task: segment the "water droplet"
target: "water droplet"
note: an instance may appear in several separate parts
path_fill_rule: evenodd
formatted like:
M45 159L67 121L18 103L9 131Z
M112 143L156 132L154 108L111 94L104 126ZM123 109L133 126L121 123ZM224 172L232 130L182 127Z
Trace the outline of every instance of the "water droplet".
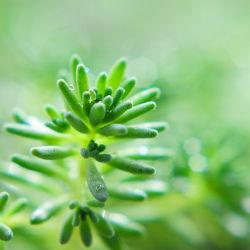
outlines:
M70 83L69 88L71 91L74 90L74 86L71 84Z
M88 73L89 72L89 68L85 68L85 72Z
M97 192L99 192L103 190L104 188L105 190L105 186L104 185L100 185L95 188Z

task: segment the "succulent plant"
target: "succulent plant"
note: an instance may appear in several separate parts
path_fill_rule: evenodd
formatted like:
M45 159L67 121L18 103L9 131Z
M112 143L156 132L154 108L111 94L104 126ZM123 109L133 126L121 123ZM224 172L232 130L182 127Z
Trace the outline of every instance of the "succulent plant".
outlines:
M115 63L108 73L102 71L97 78L96 83L92 84L89 79L89 70L78 55L73 55L70 62L70 73L64 69L60 71L61 77L56 83L64 99L66 110L60 111L52 105L46 104L44 109L50 120L44 123L38 119L30 118L22 111L18 109L13 114L14 123L5 123L4 128L7 132L36 140L43 141L44 145L30 148L31 155L13 154L10 161L25 169L36 171L41 175L49 178L48 182L38 182L6 172L0 172L0 178L10 183L15 182L24 184L33 189L49 194L50 198L37 207L30 216L30 224L41 224L55 216L61 211L67 211L61 228L60 243L65 244L69 241L75 227L79 227L80 237L85 246L91 246L93 227L96 232L111 249L121 249L120 238L127 237L131 238L141 236L145 231L144 226L120 213L108 212L109 204L109 198L114 199L137 202L144 201L150 197L164 193L167 185L157 178L154 162L159 159L168 159L173 156L173 152L167 148L145 146L145 140L126 143L131 140L156 138L160 132L168 129L168 124L164 121L145 122L133 124L133 120L155 109L157 104L153 101L160 96L160 89L156 87L139 90L135 88L137 78L125 76L127 60L123 57Z

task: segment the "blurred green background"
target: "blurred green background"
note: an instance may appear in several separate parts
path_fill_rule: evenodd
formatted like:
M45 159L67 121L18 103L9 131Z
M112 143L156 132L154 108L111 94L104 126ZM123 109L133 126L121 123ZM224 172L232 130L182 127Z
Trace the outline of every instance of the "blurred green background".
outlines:
M156 214L163 219L147 224L149 231L147 236L139 241L128 242L128 249L250 249L250 225L249 221L250 207L249 141L250 75L250 1L203 0L205 1L192 0L117 1L111 0L73 1L34 1L0 0L0 124L10 120L10 111L15 107L21 107L30 115L35 115L45 119L42 104L49 102L60 108L63 105L56 87L56 75L59 68L68 68L69 60L72 53L79 53L90 70L92 82L100 71L108 70L114 61L123 55L128 58L128 74L138 77L138 87L143 88L153 85L161 87L162 95L158 102L158 107L147 119L161 119L169 122L171 129L155 140L154 144L176 149L176 157L173 163L168 163L167 171L158 171L158 175L169 183L169 192L164 196L132 209L135 217L142 211ZM23 151L33 146L34 142L9 135L1 131L0 160L7 161L10 153ZM55 239L54 249L59 249L58 239ZM16 241L24 242L16 236Z

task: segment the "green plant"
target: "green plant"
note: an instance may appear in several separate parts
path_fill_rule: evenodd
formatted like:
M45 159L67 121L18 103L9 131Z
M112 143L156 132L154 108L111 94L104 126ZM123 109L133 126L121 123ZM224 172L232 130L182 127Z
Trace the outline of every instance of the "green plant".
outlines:
M16 154L12 155L11 161L22 168L36 172L48 179L43 182L35 182L27 178L4 172L0 172L1 179L9 183L18 183L34 188L34 192L46 193L46 200L33 211L30 217L31 224L41 224L53 217L61 211L67 212L61 228L60 243L65 244L69 241L75 227L79 227L80 237L85 246L91 246L93 226L96 232L111 249L121 249L120 238L135 238L141 236L145 231L144 226L120 213L108 212L114 202L109 203L109 197L120 200L138 202L165 192L166 186L164 182L155 177L156 168L147 163L154 164L154 160L171 158L173 154L171 150L160 147L149 147L136 142L132 148L131 144L124 148L128 140L154 138L162 131L168 128L168 124L164 121L124 125L156 108L156 104L153 100L159 97L160 93L159 88L153 87L139 91L130 96L135 87L136 81L134 77L125 78L126 59L122 58L115 63L107 75L104 71L98 76L95 86L91 86L88 75L89 69L85 67L78 55L73 55L70 63L71 75L66 69L60 70L61 78L56 82L65 102L66 110L59 112L53 105L47 104L43 107L50 120L43 124L38 119L30 118L21 110L14 111L13 116L15 123L6 123L3 128L9 133L45 142L43 146L34 147L30 149L31 156Z

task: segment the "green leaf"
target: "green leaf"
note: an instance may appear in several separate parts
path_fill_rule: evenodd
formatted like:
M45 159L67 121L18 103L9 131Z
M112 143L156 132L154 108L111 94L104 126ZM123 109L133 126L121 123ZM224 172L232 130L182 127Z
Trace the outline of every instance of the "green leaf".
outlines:
M2 181L5 181L10 182L13 184L18 184L18 185L22 184L31 188L36 188L42 191L44 191L51 194L52 193L56 193L58 190L55 189L53 185L53 187L46 185L47 186L38 183L36 182L31 182L31 181L21 177L15 175L10 173L0 172L0 177Z
M80 236L82 241L84 245L88 247L91 246L92 242L92 236L89 224L87 219L85 220L80 222Z
M72 200L69 204L69 209L73 210L74 209L77 207L78 207L79 203L77 200Z
M25 112L22 110L18 108L15 108L12 112L12 119L16 122L22 124L24 124L29 125L28 118Z
M115 235L114 236L110 238L106 237L101 234L99 234L102 239L109 248L113 250L121 250L124 248L121 245L119 238Z
M131 220L127 217L124 215L116 213L112 213L109 217L109 220L112 226L113 226L117 236L122 237L129 239L141 237L145 232L146 231L144 227L140 224L136 222Z
M0 240L7 241L11 240L13 237L13 233L11 229L7 226L4 224L0 223Z
M122 185L118 185L114 187L108 187L108 189L110 197L112 197L123 200L136 201L142 201L148 198L147 194L144 191L137 188L121 186Z
M151 175L155 174L156 170L154 167L147 165L141 163L136 161L124 158L116 157L112 157L112 160L106 164L119 169L133 174L146 175Z
M113 65L108 74L108 85L112 87L114 91L116 90L122 81L123 80L126 68L127 62L126 58L121 58Z
M71 212L70 211L67 215L67 216L62 226L60 234L60 244L65 244L69 241L71 236L73 232L74 226L72 224L73 217L73 213Z
M123 135L118 135L115 137L124 138L144 138L142 139L154 138L158 135L158 131L153 129L148 128L132 127L127 127L127 133Z
M88 186L91 193L98 201L102 202L106 202L108 198L108 191L106 186L104 182L96 168L94 162L90 159L86 161L86 174Z
M24 168L38 172L48 176L53 177L60 178L65 180L67 176L61 169L61 168L56 165L51 165L42 161L42 162L36 159L29 157L25 155L19 154L15 154L11 156L11 161L15 163Z
M42 140L60 140L69 139L72 137L70 136L65 134L50 132L51 133L45 132L43 132L32 129L30 126L22 124L10 123L5 123L3 127L7 132L17 135L33 139Z
M87 206L88 205L92 207L101 208L105 207L105 203L103 202L102 202L95 200L91 200L87 202Z
M125 112L133 107L133 103L131 101L127 101L125 102L118 107L112 110L112 112L107 114L103 121L103 123L107 123L112 121L118 118L125 113Z
M105 97L109 95L112 96L113 90L113 88L109 86L110 87L107 87L105 91L104 96Z
M47 122L46 121L45 126L55 131L56 132L61 133L65 131L63 130L57 126L52 122Z
M0 195L0 213L3 211L5 207L9 197L9 194L6 192L1 192Z
M45 104L44 107L45 112L46 112L51 119L55 119L59 117L59 114L57 110L53 105L49 104Z
M117 124L112 124L101 128L101 129L98 130L98 133L105 136L115 136L120 135L127 134L128 130L126 126L125 125Z
M106 88L107 76L106 72L101 72L103 73L100 73L97 79L96 84L96 88L97 88L99 93L103 96L104 96L105 90Z
M110 154L100 154L99 156L94 159L97 160L97 161L102 163L106 163L111 161L112 157Z
M31 215L30 220L31 224L40 224L48 220L49 219L54 215L60 211L63 207L65 205L69 202L69 197L66 193L66 195L62 195L58 197L53 198L47 201L38 207Z
M77 88L76 73L76 71L78 64L82 63L82 60L78 54L74 54L71 56L70 63L70 69L72 77L72 81L75 88Z
M72 155L76 153L76 152L74 149L61 146L42 146L40 147L34 147L30 149L31 154L39 158L46 160L56 160L65 158Z
M102 121L105 116L106 112L106 108L104 103L100 102L99 102L95 104L94 104L91 109L90 111L89 118L90 124L94 127L95 127Z
M103 100L102 102L105 104L106 108L106 110L109 110L113 103L113 97L111 95L107 95Z
M80 153L83 158L88 159L90 155L88 150L84 148L81 148Z
M79 94L79 98L81 101L82 97L82 94L89 89L89 81L88 74L87 74L85 66L82 64L78 64L76 70L76 77L77 89Z
M20 198L10 203L8 207L7 207L5 212L4 215L6 218L9 217L10 217L15 214L22 210L27 204L27 202L28 202L26 198Z
M79 209L78 209L74 211L73 216L72 224L75 228L76 227L80 225L80 218Z
M91 97L91 101L95 101L96 97L96 93L94 89L89 89L89 90Z
M132 186L141 189L148 194L149 197L155 197L166 193L167 189L167 183L163 181L155 179L156 180L147 180L143 181L129 182L130 185L134 185Z
M111 105L115 108L119 103L121 99L121 98L125 91L124 88L120 87L116 89L113 101L113 105Z
M144 114L150 111L155 109L156 107L156 103L154 102L149 102L145 103L135 106L127 111L121 116L117 119L114 121L117 123L123 123L127 122Z
M101 215L98 213L95 214L98 216L99 220L96 224L94 224L95 227L99 232L100 233L106 237L110 237L109 238L114 236L115 232L113 228L109 222Z
M59 79L57 82L57 84L61 91L64 97L73 111L74 111L77 116L87 123L88 123L88 121L87 117L84 112L80 103L76 97L73 91L71 90L70 89L68 85L63 79Z
M128 78L120 85L125 89L125 93L122 95L121 100L125 100L127 98L134 88L136 84L136 78L132 77Z
M65 118L72 127L76 130L81 133L88 133L90 132L87 126L83 123L81 119L80 119L72 113L69 111L64 114Z
M155 99L160 97L161 91L159 88L155 87L153 88L149 88L145 90L141 91L130 98L130 99L133 103L134 106L139 104L154 100Z
M85 91L83 94L83 109L85 113L87 116L88 118L89 114L91 107L91 95L89 91Z
M98 157L99 155L99 151L96 149L90 152L90 157Z
M101 152L105 151L106 147L105 145L101 144L97 147L97 149L100 153Z
M99 220L98 216L96 214L93 210L89 209L88 216L89 214L90 219L93 224L97 223Z
M149 128L157 130L159 133L165 130L168 130L169 128L169 124L166 122L162 121L158 121L156 122L149 122L137 124L130 125L130 127L136 127Z
M119 156L137 160L151 160L153 161L161 159L169 159L173 158L175 154L173 150L168 148L160 147L147 147L143 146L141 147L132 147L124 149L121 150L117 152Z

